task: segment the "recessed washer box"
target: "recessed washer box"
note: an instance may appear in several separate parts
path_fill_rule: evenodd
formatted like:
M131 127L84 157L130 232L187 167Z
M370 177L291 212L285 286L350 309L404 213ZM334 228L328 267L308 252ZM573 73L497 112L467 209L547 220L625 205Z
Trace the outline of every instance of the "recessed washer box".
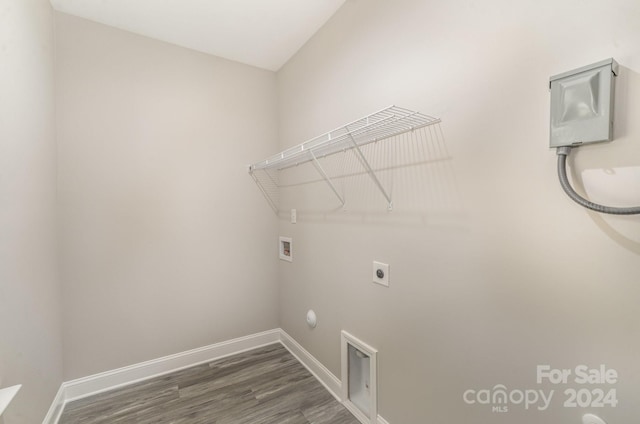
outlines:
M550 140L550 147L574 146L583 144L613 140L614 77L618 72L618 65L612 58L550 77L551 101Z
M280 236L279 239L279 258L286 261L291 262L293 261L293 242L292 238L288 237L284 237Z

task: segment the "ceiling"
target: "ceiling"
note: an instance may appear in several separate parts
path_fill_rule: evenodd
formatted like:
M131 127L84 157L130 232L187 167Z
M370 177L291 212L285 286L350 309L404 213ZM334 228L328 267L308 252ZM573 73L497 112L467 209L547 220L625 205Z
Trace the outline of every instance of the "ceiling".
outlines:
M239 62L274 71L280 69L328 20L346 0L50 0L54 9L124 30Z

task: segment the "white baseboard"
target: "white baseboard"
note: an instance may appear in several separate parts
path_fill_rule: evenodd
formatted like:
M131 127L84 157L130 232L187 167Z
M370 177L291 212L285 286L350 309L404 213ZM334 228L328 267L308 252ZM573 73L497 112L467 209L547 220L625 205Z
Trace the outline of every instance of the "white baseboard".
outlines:
M310 373L340 402L342 402L341 393L341 381L334 375L321 363L307 351L297 342L283 330L280 330L281 342L298 361L305 366Z
M65 404L69 402L138 382L197 365L271 344L280 342L280 329L275 329L214 344L207 346L109 371L62 383L60 388L42 424L57 424Z
M74 380L64 383L64 398L66 402L75 400L165 374L218 359L277 342L279 341L279 330L275 329L207 346L117 369Z
M378 424L389 424L389 422L384 419L384 418L379 415L378 416Z
M59 389L56 395L48 412L43 421L43 424L56 424L61 416L64 406L65 402L64 395L64 382Z
M66 382L62 384L42 424L57 424L65 404L69 402L183 369L275 343L280 343L308 369L311 373L338 401L342 402L341 395L341 381L336 377L314 357L282 329L276 329L267 331L160 358ZM376 424L390 424L379 416Z

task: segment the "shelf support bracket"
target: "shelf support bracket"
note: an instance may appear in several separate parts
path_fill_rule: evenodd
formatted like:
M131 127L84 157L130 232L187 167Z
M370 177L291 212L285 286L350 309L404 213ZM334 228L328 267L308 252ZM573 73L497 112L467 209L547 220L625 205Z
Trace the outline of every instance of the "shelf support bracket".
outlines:
M268 194L267 192L259 180L255 175L255 171L251 170L249 172L251 176L262 193L267 200L270 206L274 211L277 215L279 212L277 205L275 203Z
M393 204L392 200L390 196L384 188L371 167L354 138L350 134L349 136L350 140L353 145L354 152L375 184L387 201L388 205L387 207L389 211L393 210Z
M314 165L319 173L327 183L333 192L337 197L341 203L344 208L345 205L345 201L342 197L338 192L335 186L330 178L326 173L320 164L313 152L310 150L309 152L312 158Z

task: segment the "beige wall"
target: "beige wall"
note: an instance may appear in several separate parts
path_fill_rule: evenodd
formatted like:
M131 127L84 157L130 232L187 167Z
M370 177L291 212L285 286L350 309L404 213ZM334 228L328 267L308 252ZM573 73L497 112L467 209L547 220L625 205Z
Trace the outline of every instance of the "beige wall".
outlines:
M604 217L580 208L565 196L557 182L555 152L548 149L549 76L613 56L623 65L617 81L616 142L579 148L569 161L575 175L597 201L608 200L609 185L621 189L617 202L640 204L640 120L640 55L636 46L640 36L637 0L448 2L349 0L331 20L278 74L280 148L285 148L393 103L440 117L449 161L425 166L426 183L412 194L419 197L446 187L457 202L435 202L421 210L419 220L399 210L387 216L383 203L364 212L324 213L313 201L316 187L288 201L298 210L298 224L280 219L280 235L294 237L294 263L280 263L280 325L333 372L340 375L339 334L343 328L379 349L379 411L390 423L578 423L583 412L597 412L612 424L632 421L640 415L637 391L640 386L638 300L640 293L640 222L637 217ZM620 404L614 409L563 408L565 389L581 385L537 386L535 373L538 363L567 369L582 364L615 368L621 376L616 388ZM509 413L492 413L490 406L464 404L462 394L467 389L491 388L501 383L512 389L556 389L555 399L547 412L511 407ZM391 287L387 289L370 283L373 259L391 264ZM636 177L626 182L603 170L625 167ZM309 331L304 320L308 307L318 313L318 328ZM318 186L319 196L328 193L327 187Z
M17 424L41 422L62 380L62 355L60 319L60 294L55 257L55 183L54 98L53 13L47 0L10 0L0 2L0 387L23 384L22 388L4 415L5 424Z
M246 165L276 150L275 74L156 41L63 14L56 13L58 165L64 309L65 380L84 376L277 327L276 236L276 219L246 171Z

